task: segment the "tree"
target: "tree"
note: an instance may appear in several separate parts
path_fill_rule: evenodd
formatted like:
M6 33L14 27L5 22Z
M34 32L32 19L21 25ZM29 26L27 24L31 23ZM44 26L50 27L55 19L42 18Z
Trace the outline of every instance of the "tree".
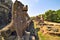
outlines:
M45 18L44 16L45 20L55 22L60 22L60 10L55 11L53 10L49 10L45 12Z

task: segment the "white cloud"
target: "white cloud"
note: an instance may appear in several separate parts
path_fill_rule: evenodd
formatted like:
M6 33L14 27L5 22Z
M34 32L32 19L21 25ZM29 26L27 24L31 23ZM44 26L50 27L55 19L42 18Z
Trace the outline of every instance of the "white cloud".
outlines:
M40 0L35 0L33 1L38 2Z

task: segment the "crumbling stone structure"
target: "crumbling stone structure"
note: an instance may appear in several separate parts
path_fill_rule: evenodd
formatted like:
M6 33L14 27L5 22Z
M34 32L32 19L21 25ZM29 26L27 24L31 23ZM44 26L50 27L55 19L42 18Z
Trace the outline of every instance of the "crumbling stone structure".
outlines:
M19 1L15 1L14 5L13 6L13 12L12 16L13 14L12 20L13 18L14 25L16 29L17 35L19 35L21 38L24 30L25 31L29 23L28 24L29 18L29 16L27 14L27 9L28 11L27 5L25 6L20 2Z
M35 34L34 29L34 25L32 21L30 19L27 13L28 9L27 5L25 6L20 2L16 0L14 4L13 3L12 15L12 19L10 23L6 26L0 30L1 34L4 38L5 40L19 40L17 39L22 40L22 38L25 33L25 31L32 32L28 35L35 36L34 32ZM27 38L26 40L28 40ZM28 36L27 35L27 37L28 37ZM13 39L11 39L11 38L12 38ZM31 40L32 40L32 39L31 38Z
M16 0L14 4L13 5L12 14L11 21L8 25L4 26L5 27L1 29L0 32L2 36L4 39L5 40L35 40L36 37L36 40L37 40L37 35L35 33L34 24L32 20L30 20L30 18L27 13L28 9L28 6L27 5L25 6L19 1Z
M11 15L12 5L12 1L10 0L0 0L0 29L1 29L8 24L11 20L9 19L11 19Z

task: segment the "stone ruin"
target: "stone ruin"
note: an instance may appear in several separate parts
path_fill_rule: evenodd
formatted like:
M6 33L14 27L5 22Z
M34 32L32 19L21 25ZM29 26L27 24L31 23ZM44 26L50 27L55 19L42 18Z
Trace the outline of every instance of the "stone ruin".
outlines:
M14 24L13 22L14 26L15 27L16 27L17 36L18 34L21 38L24 30L25 31L28 26L30 21L29 17L27 13L28 8L27 5L25 6L20 2L19 1L15 1L14 5L13 6L13 15L12 13L13 17L12 17Z
M35 33L34 31L35 31L33 27L34 27L34 25L33 22L30 20L30 17L28 16L27 11L28 11L28 6L27 5L25 6L20 1L17 1L17 0L15 1L15 3L13 4L13 8L12 8L12 17L11 17L11 22L9 24L0 30L0 32L4 40L16 40L19 39L19 40L22 40L23 35L27 28L28 32L25 33L31 33L31 34L28 34L27 38L25 35L26 39L23 40L29 40L29 38L28 37L29 37L29 35L31 35L32 36L33 35L33 36L36 36L34 33ZM11 34L13 34L12 36ZM31 38L30 40L32 40ZM13 38L11 39L11 38ZM33 25L33 26L32 26ZM32 31L33 31L33 32ZM35 40L35 39L34 39Z
M10 0L0 0L0 29L1 29L9 23L10 23L11 19L11 15L12 5L12 1Z

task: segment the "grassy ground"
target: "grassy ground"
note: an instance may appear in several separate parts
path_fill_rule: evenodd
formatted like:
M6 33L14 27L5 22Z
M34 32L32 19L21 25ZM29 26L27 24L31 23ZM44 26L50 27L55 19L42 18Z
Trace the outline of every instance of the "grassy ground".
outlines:
M45 40L45 38L40 31L39 33L38 31L39 40Z
M47 34L43 34L43 33L39 31L38 33L39 39L40 40L40 39L43 40L60 40L60 36L51 35Z

